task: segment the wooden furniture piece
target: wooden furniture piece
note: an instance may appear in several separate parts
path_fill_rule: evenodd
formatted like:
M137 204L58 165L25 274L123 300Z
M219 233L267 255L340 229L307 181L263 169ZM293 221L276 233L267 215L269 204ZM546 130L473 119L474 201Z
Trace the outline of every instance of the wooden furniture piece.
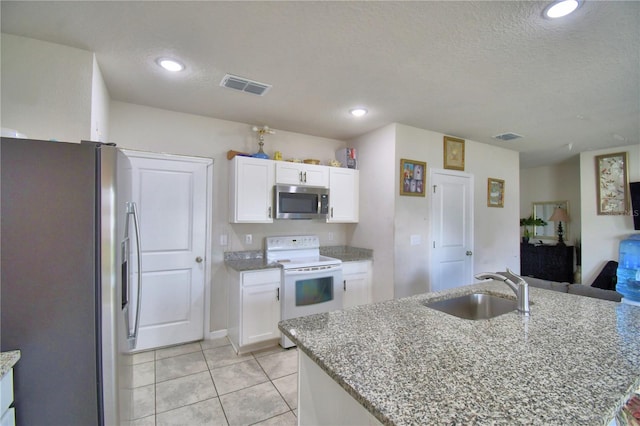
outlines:
M573 283L574 279L573 268L573 259L574 247L563 245L537 245L523 243L521 246L521 275L534 277L553 281Z

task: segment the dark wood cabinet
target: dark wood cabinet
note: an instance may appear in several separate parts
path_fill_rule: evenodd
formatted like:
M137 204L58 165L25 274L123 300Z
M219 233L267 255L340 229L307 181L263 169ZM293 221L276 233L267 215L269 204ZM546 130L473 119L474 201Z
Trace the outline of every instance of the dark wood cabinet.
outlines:
M521 246L521 275L528 276L554 281L573 283L574 279L573 268L573 258L574 246L541 245L537 246L523 243Z

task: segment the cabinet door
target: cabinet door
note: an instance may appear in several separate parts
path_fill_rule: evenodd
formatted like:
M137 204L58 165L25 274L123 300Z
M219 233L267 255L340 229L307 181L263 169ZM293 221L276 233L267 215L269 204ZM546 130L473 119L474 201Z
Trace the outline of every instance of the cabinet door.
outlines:
M361 262L349 262L343 263L343 288L344 292L343 299L343 307L346 308L364 304L368 304L372 302L371 268L371 262L367 261Z
M329 173L330 192L329 201L330 207L327 222L332 223L351 223L358 222L359 218L359 174L358 170L343 168L337 168L331 167Z
M243 287L242 292L242 328L240 345L242 346L267 340L279 338L280 334L277 325L280 319L280 307L279 294L280 282L248 287Z
M323 187L329 187L329 166L313 165L305 165L303 168L304 185Z
M303 185L325 187L329 187L329 180L328 167L326 166L301 164L302 163L282 162L276 162L276 183L280 184Z
M247 157L235 157L232 161L230 169L229 181L230 185L229 193L230 223L273 223L272 197L274 181L274 161Z

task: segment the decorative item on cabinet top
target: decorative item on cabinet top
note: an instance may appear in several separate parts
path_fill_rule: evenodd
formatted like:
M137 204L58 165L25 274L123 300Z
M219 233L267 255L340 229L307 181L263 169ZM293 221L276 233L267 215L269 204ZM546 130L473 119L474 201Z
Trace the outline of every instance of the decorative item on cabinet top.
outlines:
M264 134L275 134L275 130L271 129L266 125L265 125L260 128L254 125L252 128L253 131L258 133L259 144L259 151L253 154L252 153L252 157L258 158L269 159L269 156L263 151L264 139Z

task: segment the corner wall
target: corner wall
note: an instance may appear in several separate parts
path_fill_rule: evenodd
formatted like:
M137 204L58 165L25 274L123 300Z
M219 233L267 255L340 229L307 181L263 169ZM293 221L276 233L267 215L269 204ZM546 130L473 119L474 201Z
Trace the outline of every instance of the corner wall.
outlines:
M394 299L394 262L395 206L394 202L395 184L395 168L391 162L395 157L396 124L390 124L348 142L347 146L356 148L360 178L360 219L357 226L352 226L352 232L350 242L353 246L373 249L374 257L372 279L374 302Z
M350 141L346 145L356 147L360 161L361 185L361 220L353 232L350 244L374 248L374 302L429 291L431 226L430 219L431 197L411 197L399 195L400 158L427 162L427 177L431 168L443 168L443 134L399 124L392 124ZM465 144L465 172L474 175L474 273L486 271L498 271L508 267L516 271L520 271L519 232L519 152L467 140ZM505 208L487 208L487 181L488 177L504 179L506 183ZM418 235L421 241L419 245L411 245L411 235Z

